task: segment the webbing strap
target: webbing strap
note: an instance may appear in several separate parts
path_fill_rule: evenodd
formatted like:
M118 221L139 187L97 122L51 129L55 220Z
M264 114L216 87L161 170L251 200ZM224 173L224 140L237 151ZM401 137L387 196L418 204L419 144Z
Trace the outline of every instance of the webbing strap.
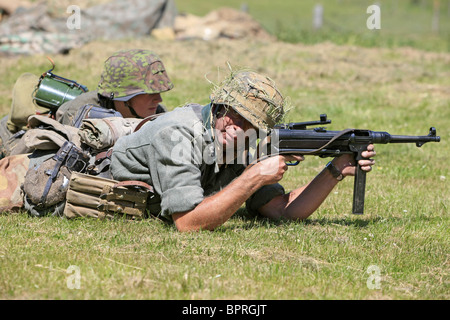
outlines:
M153 187L146 183L141 181L130 180L128 181L123 181L119 182L113 186L113 188L122 186L125 187L142 187L149 190L150 192L154 192L154 191Z
M345 129L337 133L326 143L320 147L319 148L304 152L301 153L301 155L307 155L314 154L322 150L331 144L337 139L346 134L352 132L356 129ZM269 155L271 154L261 157L260 157L253 161L250 165L254 165L255 163L263 160L271 156L273 156L283 154L292 154L292 151L286 151L284 152L279 152L275 154Z

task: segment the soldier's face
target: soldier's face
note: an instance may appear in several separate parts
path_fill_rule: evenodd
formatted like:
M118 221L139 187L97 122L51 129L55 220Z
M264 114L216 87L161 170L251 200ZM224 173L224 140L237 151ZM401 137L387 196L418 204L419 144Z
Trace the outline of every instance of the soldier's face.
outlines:
M248 121L230 107L221 106L219 111L218 111L215 123L216 138L218 139L219 144L223 146L225 150L226 149L231 148L236 149L238 141L244 142L242 141L246 140L241 138L245 136L245 132L253 127Z
M142 94L134 97L129 101L130 105L140 117L144 118L155 114L159 103L162 102L161 94L157 93L155 94Z

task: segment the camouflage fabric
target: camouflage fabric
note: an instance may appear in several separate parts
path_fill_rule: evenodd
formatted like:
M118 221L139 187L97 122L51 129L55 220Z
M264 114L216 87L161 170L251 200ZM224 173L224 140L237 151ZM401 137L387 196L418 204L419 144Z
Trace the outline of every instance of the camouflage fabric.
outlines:
M49 9L45 1L33 6L14 13L0 24L0 52L6 54L66 53L72 48L80 46L95 39L117 39L149 35L153 28L172 27L176 14L175 0L115 0L107 3L91 7L80 11L79 28L69 25L75 21L65 10L61 12L58 17L54 17L49 13Z
M159 57L153 51L135 49L133 50L125 50L117 52L105 61L104 68L98 87L98 92L103 96L115 100L126 101L136 95L144 93L151 94L159 93L167 91L174 87L166 72L163 64Z
M259 129L268 131L277 123L281 121L284 115L285 100L276 87L274 82L266 76L250 71L238 71L229 77L219 86L212 93L210 99L213 104L224 104L230 106L254 126Z
M22 208L23 204L23 199L20 188L25 179L25 175L28 169L30 161L28 154L21 154L23 155L10 156L0 160L0 212L7 211L13 211Z
M72 32L78 30L69 30L67 26L63 26L67 18L61 19L52 18L48 12L48 8L46 3L42 2L34 6L19 11L14 13L0 24L0 53L8 55L27 54L60 53L66 53L72 48L76 48L88 42L91 38L88 33L76 32Z
M26 32L24 33L9 35L0 35L0 53L7 55L30 54L59 53L66 53L71 49L80 47L89 41L81 37L72 35L56 33L38 32Z

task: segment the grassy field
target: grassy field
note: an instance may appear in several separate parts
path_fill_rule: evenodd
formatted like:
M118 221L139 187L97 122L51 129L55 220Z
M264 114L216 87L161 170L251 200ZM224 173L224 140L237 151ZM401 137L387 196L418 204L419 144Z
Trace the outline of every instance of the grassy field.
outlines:
M368 176L365 214L357 217L351 214L353 180L349 177L340 183L316 213L304 222L272 221L246 218L244 208L216 231L181 234L172 226L152 220L138 222L126 221L68 220L52 217L38 219L29 217L25 213L0 215L0 299L220 299L257 300L338 299L449 299L449 174L450 64L450 54L439 45L434 51L424 47L372 46L327 42L301 43L220 40L216 42L189 41L183 42L159 41L149 38L110 42L98 41L64 55L52 56L57 65L54 73L80 81L93 90L97 84L104 60L115 51L124 48L151 48L160 54L175 85L173 90L163 95L164 102L170 110L187 102L207 103L211 86L205 77L216 83L227 74L227 61L236 68L245 66L270 75L293 104L287 121L317 120L320 113L327 113L332 122L328 129L338 130L352 127L383 131L393 134L426 135L430 126L435 126L443 141L417 148L413 145L377 145L376 167ZM41 73L50 67L45 56L0 58L2 66L0 114L8 114L13 82L23 72ZM328 159L308 157L300 166L289 169L282 182L287 191L308 182L324 167ZM179 9L201 14L216 6L217 1L205 1L178 1ZM269 7L269 1L261 1L260 8L248 1L251 13L260 10L268 29L278 23L266 17L288 6ZM241 2L229 0L230 5L238 6Z
M302 42L311 44L326 41L331 41L338 44L353 44L372 47L386 47L411 46L432 51L450 51L450 0L439 0L438 26L433 30L434 3L430 0L409 0L397 1L393 0L373 1L349 0L332 0L328 1L306 0L299 1L295 0L278 1L264 0L212 0L208 1L196 0L176 0L177 7L181 13L185 12L202 16L214 9L225 6L234 8L239 10L246 7L248 11L266 30L275 35L281 40L294 43ZM370 15L367 12L367 8L376 2L379 6L381 11L381 30L369 30L365 24ZM322 28L316 30L313 26L313 15L314 7L319 4L323 6L323 21Z

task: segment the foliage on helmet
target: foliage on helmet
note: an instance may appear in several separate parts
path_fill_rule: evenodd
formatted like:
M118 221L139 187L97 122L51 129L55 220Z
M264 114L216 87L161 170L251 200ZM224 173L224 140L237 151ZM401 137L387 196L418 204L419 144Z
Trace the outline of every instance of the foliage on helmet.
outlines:
M285 100L282 95L278 90L273 80L266 76L252 71L240 70L242 71L233 72L218 86L213 91L210 98L213 104L222 104L230 106L254 126L259 129L268 131L276 124L282 121L285 113Z

